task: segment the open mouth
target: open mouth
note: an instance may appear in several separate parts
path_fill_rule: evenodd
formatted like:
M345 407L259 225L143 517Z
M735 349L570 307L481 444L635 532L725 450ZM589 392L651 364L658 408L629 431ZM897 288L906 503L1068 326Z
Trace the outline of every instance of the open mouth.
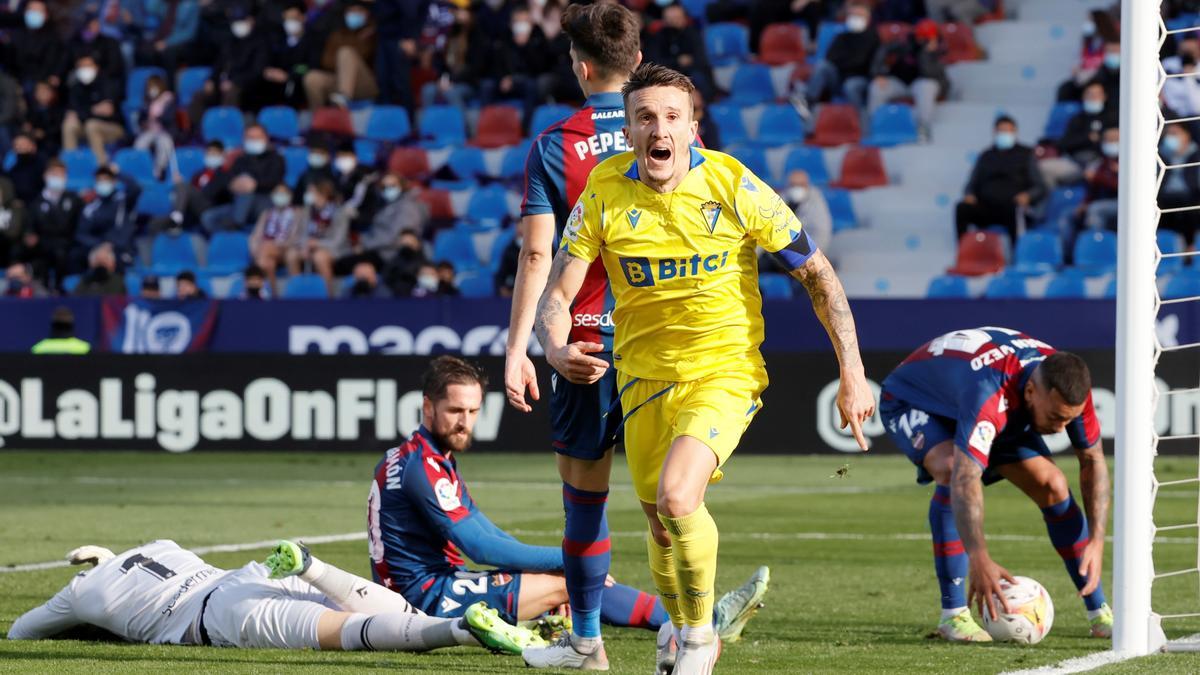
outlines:
M650 158L656 161L664 162L670 159L672 155L671 149L667 147L652 147L649 153Z

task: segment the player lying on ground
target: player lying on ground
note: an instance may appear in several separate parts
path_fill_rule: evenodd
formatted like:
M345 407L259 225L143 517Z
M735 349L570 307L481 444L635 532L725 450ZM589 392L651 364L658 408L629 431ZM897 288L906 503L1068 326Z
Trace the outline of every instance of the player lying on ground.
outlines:
M466 451L472 443L474 426L482 403L486 376L469 363L450 355L433 358L423 377L423 425L406 443L387 452L377 467L370 491L368 521L372 569L376 581L412 600L415 606L434 616L460 617L466 607L483 600L506 620L513 623L536 618L567 603L561 548L524 544L493 524L475 503L457 469L455 454ZM659 598L608 579L603 592L600 617L608 624L658 630L669 618ZM737 638L762 596L758 585L765 585L766 568L762 568L746 585L727 594L718 605L718 630ZM493 571L468 571L464 565L463 553L474 562L499 568Z
M9 629L8 639L43 639L84 624L96 626L130 642L256 648L420 651L460 645L480 646L506 653L519 653L523 647L543 642L528 630L505 624L493 610L480 603L469 608L462 619L428 617L411 606L402 596L309 555L306 548L284 541L265 565L253 562L230 572L212 566L171 540L159 540L116 554L99 546L83 546L67 555L72 564L92 563L96 568L79 573L47 603L20 616Z
M613 357L622 405L626 454L635 490L647 517L653 539L648 547L651 573L674 625L680 629L676 672L694 675L711 671L721 647L710 622L717 557L717 527L703 503L707 484L716 479L757 411L768 380L759 347L764 333L755 253L758 245L773 253L809 291L815 311L827 329L842 368L837 406L865 451L861 425L875 407L863 370L852 314L837 276L782 199L731 155L691 147L696 131L689 78L662 66L642 64L623 87L628 152L607 159L593 170L571 213L539 307L535 329L550 363L565 379L583 384L602 378L610 363L588 355L602 345L570 342L571 316L569 310L594 260L602 258L615 297ZM570 647L556 645L530 653Z
M1113 619L1100 584L1109 498L1108 476L1098 421L1092 405L1090 373L1084 360L1011 329L987 327L946 333L919 348L885 379L879 409L891 437L917 467L917 482L937 484L928 511L943 612L937 632L950 641L990 641L990 636L972 619L968 602L978 600L993 617L1001 578L1012 580L1008 571L991 560L983 533L983 486L1006 478L1029 496L1042 511L1049 536L1084 601L1094 637L1111 638ZM1085 510L1080 511L1062 471L1055 465L1042 436L1065 430L1078 457ZM969 571L969 596L962 588Z

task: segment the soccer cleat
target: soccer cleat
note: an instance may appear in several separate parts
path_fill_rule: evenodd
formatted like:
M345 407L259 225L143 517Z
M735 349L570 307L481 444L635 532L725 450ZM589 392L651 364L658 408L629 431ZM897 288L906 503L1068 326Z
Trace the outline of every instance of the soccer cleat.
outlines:
M577 650L572 641L571 633L566 633L555 642L547 646L528 648L522 652L522 656L527 666L535 668L551 668L585 670L602 671L609 671L609 665L603 643L599 642L595 650L590 653L583 653Z
M706 641L692 641L685 637L677 653L673 672L682 675L707 675L713 672L716 663L722 653L722 642L719 636L711 632L704 631L710 639Z
M518 626L529 629L549 643L556 641L564 634L571 632L573 625L571 617L557 614L544 614L536 619L519 622Z
M1093 637L1108 639L1112 638L1114 618L1112 610L1106 602L1100 608L1097 615L1089 619L1090 623L1090 632Z
M265 566L270 570L270 579L280 579L300 574L307 570L311 562L309 550L303 544L281 539L277 546L264 562Z
M523 649L544 645L545 641L528 629L508 624L501 619L497 610L488 607L485 602L478 602L466 608L460 624L469 631L482 646L496 653L519 655Z
M767 566L762 566L741 586L727 593L718 600L716 607L716 632L723 642L735 642L739 640L746 625L763 605L762 600L768 590L770 571Z
M671 675L674 670L677 658L677 642L675 638L675 631L672 623L668 621L660 627L656 640L656 658L655 675Z
M943 620L939 623L937 631L938 635L947 641L956 642L992 642L990 634L976 623L968 610L964 610L958 614Z

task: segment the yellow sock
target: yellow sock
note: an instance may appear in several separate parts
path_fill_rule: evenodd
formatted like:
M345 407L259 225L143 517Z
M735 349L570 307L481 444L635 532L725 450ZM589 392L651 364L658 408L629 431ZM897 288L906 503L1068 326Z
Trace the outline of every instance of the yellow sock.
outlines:
M672 548L659 546L652 535L647 534L647 548L651 575L659 596L674 625L683 626L683 616L680 611L679 601L680 593L676 572L674 556Z
M673 518L659 514L659 519L672 536L675 559L675 569L679 587L682 591L679 598L679 608L687 626L709 626L713 616L714 590L718 545L718 532L715 522L702 503L695 512L683 517Z

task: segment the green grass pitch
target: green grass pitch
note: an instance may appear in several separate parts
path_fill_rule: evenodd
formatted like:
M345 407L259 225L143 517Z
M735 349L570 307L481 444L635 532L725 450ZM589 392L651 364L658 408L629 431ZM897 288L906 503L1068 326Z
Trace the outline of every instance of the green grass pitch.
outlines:
M709 503L722 535L718 590L740 583L758 564L772 566L772 584L766 606L748 628L743 642L728 646L717 670L724 673L891 672L994 672L1045 665L1108 648L1107 643L1088 638L1084 613L1061 563L1049 545L1039 511L1007 483L986 489L987 528L993 557L1013 572L1037 578L1056 601L1057 619L1051 635L1039 646L950 645L926 638L939 612L926 521L929 489L914 485L912 467L901 457L841 456L756 457L742 454L729 463L726 479L710 491ZM369 454L199 453L184 455L109 452L49 453L0 451L0 566L56 560L72 547L92 542L118 551L152 538L172 538L189 548L365 530L366 488L377 456ZM294 652L134 645L70 640L0 642L0 672L345 672L370 669L436 673L525 671L519 659L464 649L423 654ZM554 545L561 535L561 496L552 460L545 455L465 454L459 466L477 501L493 520L529 542ZM610 524L614 534L614 575L626 583L648 587L642 540L644 525L622 465L618 467L610 500ZM62 569L0 573L0 632L24 611L46 600L70 578L72 570ZM645 631L607 629L606 642L614 673L647 673L652 670L653 636ZM1167 612L1200 611L1196 574L1165 580L1156 587L1156 610ZM1097 672L1198 672L1200 657L1172 654L1122 663ZM1195 485L1162 495L1157 514L1158 522L1195 523L1198 496ZM360 574L369 575L365 541L315 545L318 556ZM1193 530L1155 549L1160 571L1193 567L1197 549ZM266 549L206 554L215 565L232 568L264 556ZM1160 478L1196 476L1195 460L1168 459L1159 461ZM1173 637L1200 632L1200 622L1168 626ZM1069 455L1058 460L1075 483L1078 467ZM833 477L846 461L851 466L845 477ZM1105 587L1111 596L1111 578L1106 564Z

